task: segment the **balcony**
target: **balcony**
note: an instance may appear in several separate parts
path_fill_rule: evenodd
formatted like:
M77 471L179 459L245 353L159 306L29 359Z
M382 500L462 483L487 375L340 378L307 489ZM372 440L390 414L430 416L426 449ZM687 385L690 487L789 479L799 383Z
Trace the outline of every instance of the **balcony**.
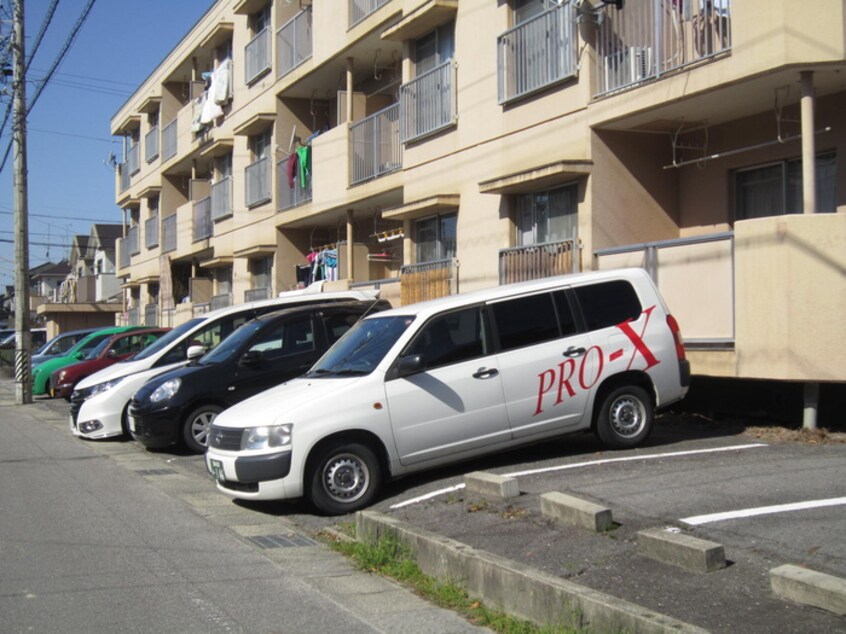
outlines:
M159 157L159 130L158 126L154 126L145 136L145 159L147 163L150 163Z
M401 123L400 134L401 141L405 143L416 140L439 131L454 124L456 119L455 85L456 66L452 59L447 61L400 87L400 119Z
M232 297L231 293L224 293L212 297L210 303L210 309L215 310L220 308L224 308L232 305Z
M119 255L118 265L120 269L125 269L129 268L131 261L128 242L127 238L118 238L117 243L118 257Z
M731 49L731 3L727 0L715 0L711 2L679 2L675 0L629 0L622 11L606 9L605 18L599 27L596 46L597 96L630 87L647 80L655 79L666 73L726 52Z
M278 78L282 78L312 56L313 45L312 40L312 13L311 8L307 7L282 26L277 32L277 66Z
M126 243L128 247L128 251L130 255L136 255L140 253L139 226L136 225L129 228L127 232Z
M399 104L394 104L353 124L350 129L351 147L351 185L358 184L400 169L402 165L402 149L399 132Z
M158 304L146 304L144 307L144 325L150 327L154 327L158 326Z
M162 254L168 253L177 250L177 214L174 213L162 220Z
M271 200L271 196L270 159L266 157L258 160L245 168L245 203L247 207L253 207L267 202Z
M130 177L140 171L139 151L139 146L136 142L128 150L125 164L127 168L127 172Z
M177 154L178 146L178 119L177 117L163 128L161 141L162 147L162 161L165 161L171 158Z
M228 176L211 185L211 215L213 222L218 220L231 216L233 212L232 195L232 179Z
M500 104L528 95L560 81L576 76L577 39L574 3L567 3L542 14L503 33L497 40L498 64L498 100Z
M271 295L271 288L258 288L246 290L244 296L244 301L249 302L270 299Z
M266 27L256 35L245 47L245 81L248 85L256 81L262 75L271 69L270 30Z
M127 321L126 325L133 326L139 326L143 325L141 322L140 312L140 308L130 308L127 312Z
M278 211L282 211L288 209L304 204L312 200L312 179L310 174L304 188L301 179L296 176L293 180L293 186L290 185L287 172L287 159L277 163L277 177L279 201Z
M122 193L126 191L130 186L131 182L131 178L129 169L128 164L125 162L119 165L120 192Z
M561 241L503 249L499 251L499 283L501 284L538 279L577 272L579 268L579 249L577 239Z
M405 305L422 301L453 295L459 293L458 262L454 257L448 259L403 266L400 271L401 289L401 304Z
M149 250L159 246L159 217L156 215L145 220L144 230L145 242L145 247Z
M212 213L211 196L208 196L193 203L192 216L192 241L197 242L208 238L213 235Z
M383 6L391 0L349 0L349 24L350 28L354 26Z

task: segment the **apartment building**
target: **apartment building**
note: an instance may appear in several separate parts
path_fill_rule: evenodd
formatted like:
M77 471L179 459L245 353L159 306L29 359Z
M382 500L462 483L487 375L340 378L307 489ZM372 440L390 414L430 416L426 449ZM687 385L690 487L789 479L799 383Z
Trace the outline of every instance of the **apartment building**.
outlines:
M113 117L112 132L125 138L125 156L117 174L116 202L124 211L125 236L119 241L118 272L137 320L173 326L207 309L263 297L317 281L330 286L378 287L396 304L508 282L582 270L641 265L651 273L681 324L695 375L804 381L812 400L818 382L843 382L846 370L841 348L846 336L836 322L846 309L846 18L843 1L824 0L805 7L785 0L291 0L218 0Z

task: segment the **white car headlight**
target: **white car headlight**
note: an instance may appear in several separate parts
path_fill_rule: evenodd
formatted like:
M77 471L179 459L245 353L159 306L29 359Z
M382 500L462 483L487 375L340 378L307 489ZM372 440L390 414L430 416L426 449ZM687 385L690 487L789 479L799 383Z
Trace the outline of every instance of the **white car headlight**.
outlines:
M119 378L101 383L92 386L87 390L88 394L87 396L91 396L110 390L122 381L124 377Z
M247 428L243 430L241 445L241 450L255 450L282 447L291 444L291 440L292 424L276 425Z
M153 391L149 398L150 401L156 403L161 401L168 400L176 394L181 384L181 378L175 378L164 382Z

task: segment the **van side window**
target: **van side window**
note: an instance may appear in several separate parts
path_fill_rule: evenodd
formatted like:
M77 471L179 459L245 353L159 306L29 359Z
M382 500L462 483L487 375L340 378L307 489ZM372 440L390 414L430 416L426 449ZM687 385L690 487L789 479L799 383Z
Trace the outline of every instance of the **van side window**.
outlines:
M576 287L574 290L579 302L588 330L596 330L617 325L626 321L638 319L642 311L642 307L635 291L628 281L616 280L585 286Z
M245 313L237 313L219 319L195 332L190 338L173 347L169 352L156 362L155 366L160 366L185 361L188 348L193 345L202 345L206 352L210 352L237 328L255 317L255 312L250 311Z
M556 339L562 336L552 294L546 292L534 295L519 297L491 304L499 338L500 348L502 352ZM572 323L572 315L567 319Z
M421 354L428 370L446 365L465 361L488 354L486 343L485 328L481 308L477 306L436 316L423 326L414 340L402 355L410 355Z
M330 347L335 342L360 319L361 314L333 314L325 317L324 320L325 331L327 336L327 343Z

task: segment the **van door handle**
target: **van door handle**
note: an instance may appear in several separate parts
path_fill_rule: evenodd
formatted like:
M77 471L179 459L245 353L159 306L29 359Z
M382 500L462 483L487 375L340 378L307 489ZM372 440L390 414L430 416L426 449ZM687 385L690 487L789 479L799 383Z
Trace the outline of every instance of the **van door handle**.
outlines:
M567 350L563 352L563 356L570 358L582 356L586 353L586 349L583 347L576 348L571 345Z
M484 368L480 368L471 376L478 379L489 378L498 375L498 370L494 368L488 369Z

